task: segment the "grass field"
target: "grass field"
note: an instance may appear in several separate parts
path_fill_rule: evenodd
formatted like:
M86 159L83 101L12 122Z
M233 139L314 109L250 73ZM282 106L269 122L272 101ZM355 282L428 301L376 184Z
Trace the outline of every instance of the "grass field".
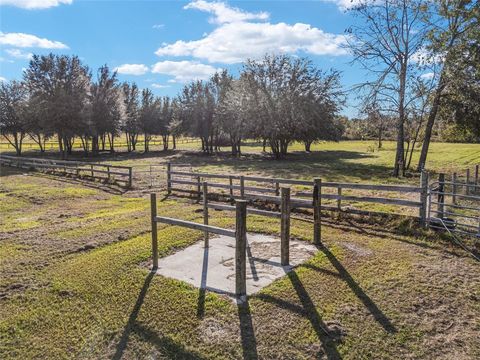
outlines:
M159 359L165 358L188 359L310 359L314 358L375 359L419 358L432 359L475 359L480 357L480 267L471 257L434 232L416 229L410 221L401 219L379 224L371 219L326 217L323 226L323 245L312 259L250 298L247 305L237 306L228 297L208 292L204 298L198 289L181 282L150 273L150 227L148 191L138 189L124 193L81 184L73 180L1 168L0 185L0 359L62 358ZM269 161L258 146L245 147L246 155L239 160L223 154L206 157L192 151L192 143L179 152L156 152L145 155L120 153L115 158L101 157L101 161L136 165L163 164L167 161L183 162L214 172L257 174L298 178L320 177L330 180L361 182L399 182L389 176L394 144L387 143L382 151L369 152L369 142L318 143L311 154L303 154L300 147L284 161ZM480 145L433 144L428 166L434 172L460 170L480 162ZM159 230L160 257L167 256L201 239L201 232L160 225ZM159 194L158 212L166 216L201 221L201 205L186 199L165 198ZM248 231L279 235L278 220L249 215ZM312 241L312 223L293 219L291 233L297 240ZM231 228L235 225L231 214L212 211L211 224ZM418 178L413 176L399 181L403 183L418 183Z

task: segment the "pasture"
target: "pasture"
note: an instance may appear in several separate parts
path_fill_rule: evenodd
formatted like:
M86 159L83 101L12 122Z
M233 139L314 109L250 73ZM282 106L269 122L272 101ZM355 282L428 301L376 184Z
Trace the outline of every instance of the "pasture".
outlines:
M133 189L128 191L91 182L2 167L0 181L0 358L107 358L248 359L375 358L390 359L405 358L474 359L480 357L479 327L480 315L480 274L478 262L452 243L447 236L419 228L411 219L337 216L326 213L322 225L323 244L312 258L249 298L247 304L237 305L228 297L207 291L205 295L194 286L151 273L149 165L186 164L205 172L305 179L320 177L326 181L419 185L418 173L399 179L389 176L394 154L394 144L387 141L379 152L373 141L327 142L314 145L311 153L304 153L301 144L294 144L286 160L274 161L262 151L262 144L250 143L243 147L244 156L236 159L225 153L208 156L198 153L198 143L179 144L177 151L154 151L147 154L121 152L88 160L135 167ZM432 174L458 172L480 162L480 145L433 143L426 166ZM156 188L159 214L198 222L202 220L201 205L193 199L166 196L162 174ZM158 235L160 260L202 239L202 232L159 224ZM247 231L278 236L278 220L249 214ZM295 217L290 225L292 238L312 242L312 223ZM234 228L234 214L211 210L211 225ZM369 210L390 210L385 205L371 204ZM25 155L39 156L33 150ZM47 156L58 155L48 150Z

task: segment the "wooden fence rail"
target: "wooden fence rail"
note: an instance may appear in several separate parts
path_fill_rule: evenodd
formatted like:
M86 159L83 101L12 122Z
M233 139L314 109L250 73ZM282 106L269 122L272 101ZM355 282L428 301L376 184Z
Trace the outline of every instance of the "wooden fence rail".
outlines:
M179 188L173 188L172 184L198 186L201 179L222 180L228 180L229 183L208 182L209 187L229 190L229 199L244 198L252 200L261 200L281 205L281 199L279 192L280 185L294 185L312 188L308 191L300 190L292 194L291 203L291 208L313 208L315 201L307 200L301 197L308 197L313 200L315 185L314 181L310 180L271 178L252 176L233 175L180 171L173 170L174 165L169 163L167 167L167 186L169 193L173 190L184 191L195 193L200 197L200 191L190 191ZM424 171L421 176L419 186L364 184L332 182L321 182L321 189L334 188L337 194L330 194L323 192L319 194L319 199L336 200L336 207L322 205L322 209L333 210L342 210L342 201L376 203L414 208L418 210L418 216L422 224L426 223L428 185L428 174ZM344 190L368 190L406 194L417 194L417 200L409 198L396 198L377 196L356 196L345 194ZM245 181L257 183L255 186L245 186ZM258 183L272 184L274 188L266 186L259 186ZM239 196L235 195L233 191L239 191ZM234 184L234 180L238 181L238 184Z
M0 164L25 169L32 169L40 171L51 171L65 175L69 174L78 177L81 175L86 175L90 178L114 182L127 188L131 188L132 184L132 167L106 164L50 159L26 158L0 154Z

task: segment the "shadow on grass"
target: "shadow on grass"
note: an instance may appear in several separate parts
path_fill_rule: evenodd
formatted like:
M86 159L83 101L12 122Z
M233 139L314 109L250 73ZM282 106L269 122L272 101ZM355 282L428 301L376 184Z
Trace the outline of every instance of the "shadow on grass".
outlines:
M241 342L244 360L254 360L258 359L257 346L255 334L252 319L248 298L243 302L238 302L237 305L238 313L240 324L240 328Z
M377 322L383 327L386 332L391 333L395 333L398 331L396 329L388 318L374 302L364 291L354 279L340 262L330 251L327 247L322 245L318 247L326 256L330 262L335 268L340 276L342 280L344 280L357 297L364 305L369 311Z
M202 266L202 271L201 282L199 290L198 298L197 303L197 317L199 318L203 318L205 313L205 299L207 286L207 282L208 264L209 248L205 246L204 250L204 254Z
M137 318L140 310L145 298L148 289L155 274L152 270L146 277L143 285L137 298L136 302L130 315L121 337L116 347L116 351L112 359L117 360L121 359L124 352L127 346L128 340L131 333L134 329Z
M327 325L325 324L317 310L311 298L297 274L295 269L287 274L288 277L301 303L301 306L279 298L266 294L260 294L256 295L256 298L274 304L279 307L298 314L308 319L320 342L327 359L341 359L341 356L336 347L336 342L339 340L337 334L330 332Z

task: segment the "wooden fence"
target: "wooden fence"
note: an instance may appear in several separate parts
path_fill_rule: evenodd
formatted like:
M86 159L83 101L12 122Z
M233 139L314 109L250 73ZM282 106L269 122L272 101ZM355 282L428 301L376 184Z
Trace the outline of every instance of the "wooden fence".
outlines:
M246 215L251 214L277 218L280 218L280 257L282 266L289 266L290 232L290 217L291 209L290 188L286 187L280 188L281 197L280 208L280 212L263 210L247 207L247 201L240 199L235 200L235 206L218 203L213 203L209 201L208 183L203 181L202 186L203 214L203 224L177 219L167 217L157 216L157 202L155 193L150 194L151 202L152 248L153 269L158 268L158 244L157 223L165 223L170 225L186 227L191 229L204 231L204 247L209 248L209 233L236 238L235 253L236 295L240 297L246 295ZM232 211L236 211L236 230L234 231L209 225L209 209ZM314 244L321 245L321 220L320 211L315 218L314 225ZM315 208L320 209L320 200L318 197L317 200Z
M68 175L78 177L82 176L94 180L102 180L118 184L127 188L132 188L132 167L95 163L49 159L28 158L4 155L0 156L0 164L25 169L31 169L39 171L50 171L57 174Z
M276 204L281 204L280 185L290 185L302 188L292 194L291 203L292 208L315 208L316 198L317 195L319 200L336 200L336 206L321 204L321 209L359 213L365 213L365 211L354 209L344 209L341 201L365 202L401 206L418 209L418 216L422 224L426 223L428 185L428 174L424 171L421 176L419 186L387 185L329 182L324 182L319 179L313 180L307 180L272 178L253 176L231 175L178 171L169 163L167 167L167 190L169 194L174 191L193 193L200 197L202 180L209 179L208 188L221 189L228 191L225 195L232 201L236 199L261 200ZM379 196L358 196L347 194L345 190L349 191L362 190L370 190L385 193L398 193L402 194L413 193L417 199ZM193 191L178 186L194 186ZM335 193L326 193L325 189L332 189ZM256 185L248 185L252 182Z

